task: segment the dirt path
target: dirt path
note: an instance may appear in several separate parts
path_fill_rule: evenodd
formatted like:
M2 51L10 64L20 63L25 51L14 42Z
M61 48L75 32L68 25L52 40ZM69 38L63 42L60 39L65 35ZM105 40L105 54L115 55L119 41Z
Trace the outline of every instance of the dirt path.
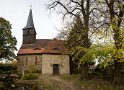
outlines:
M56 81L57 83L58 81L58 84L61 89L62 90L77 90L74 86L73 81L66 81L61 79L57 76L55 76L51 78Z
M64 80L59 77L61 76L41 76L38 78L44 81L44 83L51 84L52 84L56 87L59 87L54 90L80 90L82 89L78 89L80 88L76 86L75 81L76 80Z

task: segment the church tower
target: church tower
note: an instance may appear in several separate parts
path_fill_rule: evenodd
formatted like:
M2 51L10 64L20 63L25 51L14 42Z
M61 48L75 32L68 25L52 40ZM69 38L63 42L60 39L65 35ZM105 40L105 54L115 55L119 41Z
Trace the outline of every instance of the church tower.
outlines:
M33 44L35 42L36 38L36 33L33 21L32 10L31 8L30 10L27 22L27 24L23 29L23 44Z

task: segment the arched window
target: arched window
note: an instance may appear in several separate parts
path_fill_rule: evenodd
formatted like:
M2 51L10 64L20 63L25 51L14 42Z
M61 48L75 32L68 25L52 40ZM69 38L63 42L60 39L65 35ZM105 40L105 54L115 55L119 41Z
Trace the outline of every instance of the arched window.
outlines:
M26 57L25 64L26 65L28 65L28 57Z
M35 59L35 65L38 65L38 61L36 56Z

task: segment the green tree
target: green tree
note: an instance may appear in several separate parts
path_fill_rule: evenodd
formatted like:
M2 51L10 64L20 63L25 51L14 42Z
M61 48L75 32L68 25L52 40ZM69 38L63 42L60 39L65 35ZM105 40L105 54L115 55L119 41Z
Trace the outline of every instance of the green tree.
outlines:
M0 18L0 59L11 59L15 56L14 51L17 50L15 46L17 42L15 37L12 36L11 27L11 26L10 22L1 17Z
M91 44L89 39L87 37L85 27L84 29L83 24L79 15L74 19L74 22L72 26L72 28L67 37L66 43L68 47L69 45L69 50L71 50L72 58L73 62L79 66L80 66L81 74L82 74L80 78L83 79L88 79L89 77L88 73L89 67L92 61L87 59L88 60L81 60L82 56L83 58L86 53L86 48L88 51L88 47L89 48Z
M81 78L82 79L86 79L90 78L88 76L88 71L89 67L87 66L91 66L88 64L92 64L91 63L90 59L89 61L87 60L81 60L81 59L84 55L87 52L84 50L89 48L87 47L90 47L91 44L89 39L87 37L86 32L85 34L86 31L83 25L83 22L81 20L80 15L77 15L77 17L75 17L72 23L64 30L60 31L60 35L59 33L58 37L65 40L65 45L68 49L69 53L70 54L74 65L73 70L75 69L74 73L75 72L77 72L76 70L80 69L78 70L82 72L79 73L82 73ZM85 48L85 49L81 49L81 51L79 51L79 48Z
M106 10L105 8L104 11L107 15L109 17L104 17L107 18L108 23L109 27L108 30L112 30L114 42L115 47L115 51L113 56L114 62L114 82L119 82L123 79L120 78L122 78L121 69L122 71L122 66L124 61L123 56L123 39L124 41L123 32L123 28L124 28L123 26L124 22L123 17L124 19L124 1L122 0L105 0L100 2L102 2L103 5L103 1L105 6L106 6Z

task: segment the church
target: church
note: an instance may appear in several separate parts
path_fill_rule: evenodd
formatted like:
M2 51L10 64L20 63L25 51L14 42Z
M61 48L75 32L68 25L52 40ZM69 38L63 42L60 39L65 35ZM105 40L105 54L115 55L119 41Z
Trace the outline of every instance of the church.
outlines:
M53 39L36 39L36 33L37 35L35 28L33 20L32 11L32 9L30 9L30 10L26 26L22 29L23 31L23 37L22 44L17 54L18 58L18 72L21 74L25 72L30 70L31 69L40 72L41 74L58 75L69 75L70 73L70 67L69 54L66 53L66 48L65 48L63 40L59 40L55 38Z

